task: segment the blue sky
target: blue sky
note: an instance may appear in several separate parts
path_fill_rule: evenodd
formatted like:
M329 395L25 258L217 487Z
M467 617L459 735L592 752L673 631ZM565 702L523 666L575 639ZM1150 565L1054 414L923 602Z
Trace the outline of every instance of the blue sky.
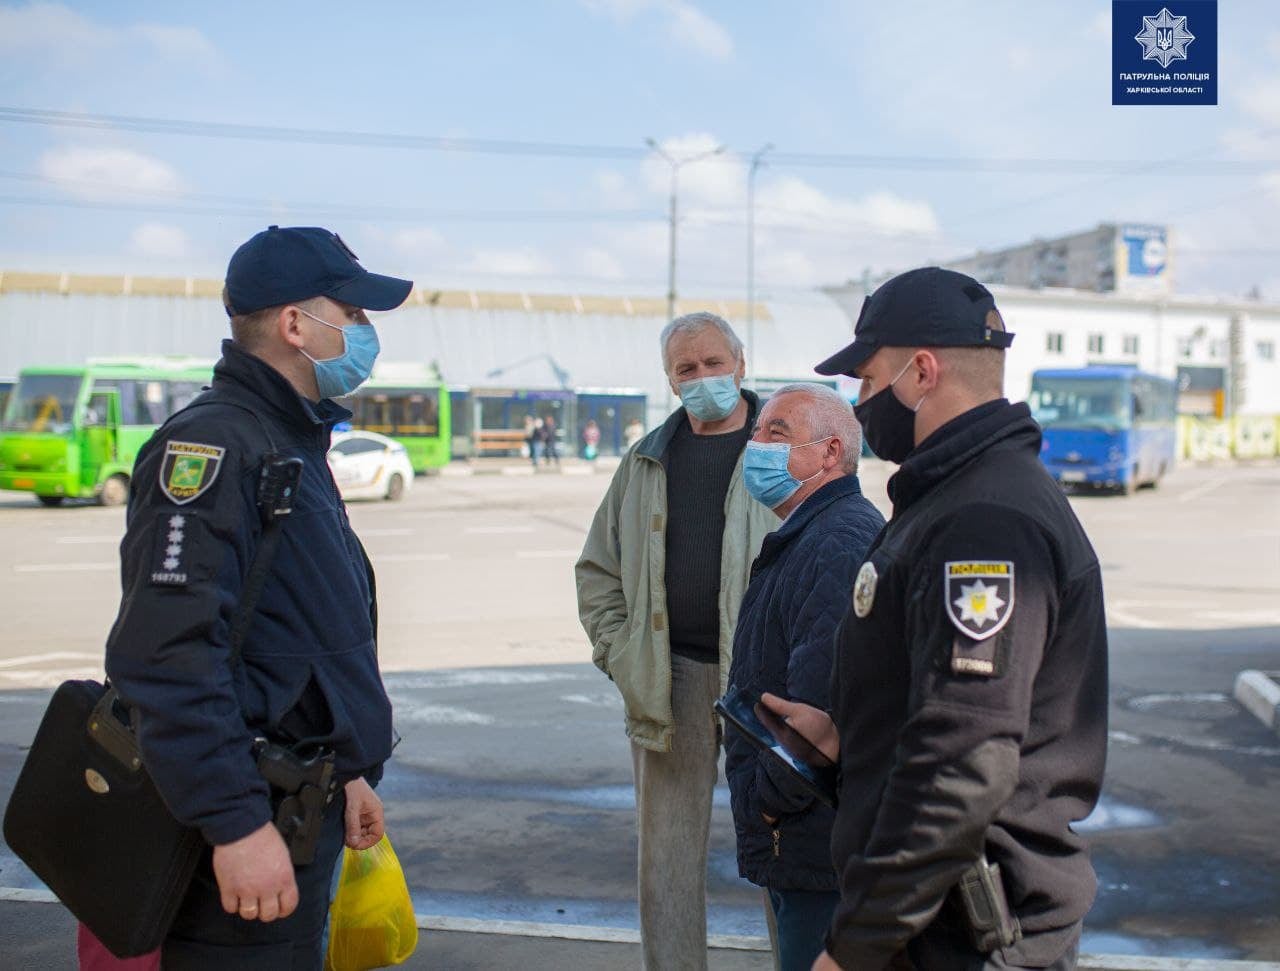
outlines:
M225 2L213 3L0 3L0 106L13 108L296 129L622 147L634 157L574 158L212 137L31 124L0 117L0 268L219 276L233 247L269 222L330 225L376 270L407 275L426 286L542 291L664 293L666 281L668 164L643 150L649 136L677 159L725 146L720 156L681 167L679 290L690 295L740 296L746 284L746 160L768 142L779 159L760 168L756 183L757 285L763 297L843 280L1117 221L1167 222L1173 227L1176 285L1180 291L1240 294L1255 284L1280 299L1280 32L1280 10L1263 0L1224 1L1219 14L1220 106L1203 108L1117 108L1109 105L1111 3L1092 0L751 3L686 0L527 0L523 2ZM957 158L1127 161L1092 172L938 170L928 160ZM894 156L923 161L876 167L805 166L787 154Z

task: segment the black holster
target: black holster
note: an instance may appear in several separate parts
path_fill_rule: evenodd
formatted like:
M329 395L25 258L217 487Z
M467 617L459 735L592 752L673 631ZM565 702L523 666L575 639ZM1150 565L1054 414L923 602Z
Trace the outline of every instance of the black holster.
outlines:
M998 864L990 864L984 855L962 874L955 891L961 904L971 942L978 951L985 954L1010 946L1022 939L1020 924L1009 907Z
M270 785L275 813L274 823L289 849L294 866L306 865L313 861L325 811L332 801L337 788L334 772L334 754L330 749L312 747L306 756L290 748L261 737L255 740L254 749L259 772Z

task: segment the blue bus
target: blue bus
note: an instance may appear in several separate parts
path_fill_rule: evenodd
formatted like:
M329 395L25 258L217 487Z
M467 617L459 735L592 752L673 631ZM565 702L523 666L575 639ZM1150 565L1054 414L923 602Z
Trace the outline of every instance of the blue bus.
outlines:
M1063 485L1108 488L1131 495L1141 485L1154 486L1174 465L1176 450L1176 386L1172 380L1124 366L1097 366L1078 369L1039 370L1033 373L1029 406L1044 431L1040 457L1051 474Z

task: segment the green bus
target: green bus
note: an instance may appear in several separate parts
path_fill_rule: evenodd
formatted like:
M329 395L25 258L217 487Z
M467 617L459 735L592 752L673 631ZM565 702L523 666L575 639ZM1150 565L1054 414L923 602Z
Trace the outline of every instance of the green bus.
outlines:
M338 401L353 412L352 428L383 434L404 445L415 473L421 474L445 466L451 458L451 410L448 390L435 370L424 365L393 363L377 367L373 377L350 396Z
M189 358L99 359L80 366L23 368L0 420L0 489L33 492L43 505L58 506L67 498L94 498L104 505L120 505L126 501L136 453L168 416L191 401L211 381L213 364Z

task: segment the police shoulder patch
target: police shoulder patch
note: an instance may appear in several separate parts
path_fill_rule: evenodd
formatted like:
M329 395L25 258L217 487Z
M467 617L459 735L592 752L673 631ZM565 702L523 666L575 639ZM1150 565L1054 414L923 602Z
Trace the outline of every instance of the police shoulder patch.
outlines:
M225 448L205 444L170 440L166 443L164 458L160 466L159 483L162 490L169 499L179 505L190 503L209 489L217 478L222 466Z
M998 632L1009 622L1014 606L1014 564L1009 561L949 561L944 564L944 580L943 591L946 614L956 628L966 636L975 640L985 640Z

